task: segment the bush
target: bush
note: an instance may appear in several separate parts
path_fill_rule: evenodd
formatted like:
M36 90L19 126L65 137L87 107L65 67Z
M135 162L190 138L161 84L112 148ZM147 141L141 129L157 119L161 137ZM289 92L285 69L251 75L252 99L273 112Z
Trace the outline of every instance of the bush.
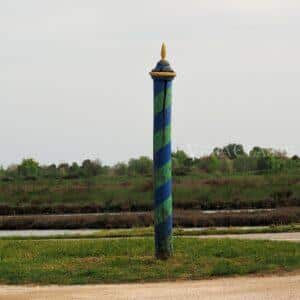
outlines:
M244 150L243 145L239 144L230 144L226 146L222 149L223 154L224 154L230 159L235 159L240 156L244 156L246 154Z
M39 176L40 166L39 168L39 163L34 160L35 159L30 158L28 159L23 159L22 163L18 166L18 173L26 179L27 178L36 178Z
M127 175L128 171L128 167L126 163L122 162L117 163L113 168L113 171L114 175L120 176L124 176Z
M130 159L128 165L128 170L129 174L134 175L148 175L152 173L152 161L150 158L143 156L139 157L141 158L135 159Z
M35 229L71 229L94 228L122 228L145 227L152 226L154 221L152 213L125 213L121 214L86 215L44 216L16 216L2 217L0 220L0 230ZM188 211L178 210L174 212L174 226L183 227L196 227L239 226L265 226L274 224L279 225L300 222L300 207L292 208L279 209L272 211L248 212L213 213L209 214L205 214L200 211Z
M234 171L239 172L249 172L258 170L258 159L254 157L250 157L243 155L245 156L240 156L236 158L233 162L233 165Z

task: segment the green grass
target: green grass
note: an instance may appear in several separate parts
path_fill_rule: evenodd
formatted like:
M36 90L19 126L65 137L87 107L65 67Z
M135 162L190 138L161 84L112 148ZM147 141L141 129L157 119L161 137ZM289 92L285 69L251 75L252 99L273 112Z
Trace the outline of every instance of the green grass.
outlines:
M267 273L281 271L290 271L300 268L300 244L285 242L257 241L244 241L225 239L200 240L193 238L174 238L175 256L167 261L156 261L153 256L153 241L150 237L140 239L88 240L72 240L18 241L14 240L8 241L0 241L0 283L21 284L35 283L42 284L76 284L99 283L138 282L185 279L197 279L228 275L242 275L252 273Z
M6 182L0 182L0 207L2 214L27 213L55 212L53 213L74 212L120 211L143 211L152 209L153 193L151 176L125 177L102 175L87 180L81 179L68 180L40 179L33 182L22 181ZM300 170L276 174L254 175L249 174L239 175L224 175L202 174L174 177L174 207L189 209L196 208L207 209L254 208L290 206L300 206Z

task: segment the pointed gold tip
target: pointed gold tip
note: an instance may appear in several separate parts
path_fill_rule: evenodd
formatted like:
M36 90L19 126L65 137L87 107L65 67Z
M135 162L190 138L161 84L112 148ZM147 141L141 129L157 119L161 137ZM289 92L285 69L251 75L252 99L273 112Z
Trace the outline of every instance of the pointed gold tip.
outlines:
M166 56L166 47L165 43L163 43L161 49L161 59L164 60L165 60Z

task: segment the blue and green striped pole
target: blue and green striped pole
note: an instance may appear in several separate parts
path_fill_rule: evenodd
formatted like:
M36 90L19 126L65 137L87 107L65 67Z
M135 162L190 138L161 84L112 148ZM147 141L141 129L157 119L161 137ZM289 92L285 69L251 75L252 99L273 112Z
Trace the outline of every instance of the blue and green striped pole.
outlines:
M154 177L154 211L155 233L155 254L158 259L166 259L170 257L173 251L172 238L172 227L173 223L172 204L172 176L171 153L171 115L172 93L172 81L177 74L171 68L169 63L166 59L166 48L164 43L161 50L161 59L157 64L150 74L154 82L154 126L153 149Z

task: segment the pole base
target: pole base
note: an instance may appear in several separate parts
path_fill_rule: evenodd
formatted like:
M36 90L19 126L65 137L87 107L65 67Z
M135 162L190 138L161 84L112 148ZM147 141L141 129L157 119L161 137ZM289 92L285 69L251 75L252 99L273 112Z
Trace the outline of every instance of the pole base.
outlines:
M172 236L170 236L167 240L159 241L156 240L156 246L155 257L160 260L166 260L172 257L173 255L173 245ZM161 243L162 242L164 243Z
M156 259L163 260L167 260L173 256L173 253L156 253Z

